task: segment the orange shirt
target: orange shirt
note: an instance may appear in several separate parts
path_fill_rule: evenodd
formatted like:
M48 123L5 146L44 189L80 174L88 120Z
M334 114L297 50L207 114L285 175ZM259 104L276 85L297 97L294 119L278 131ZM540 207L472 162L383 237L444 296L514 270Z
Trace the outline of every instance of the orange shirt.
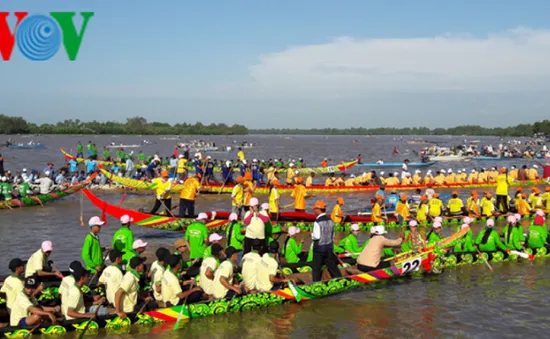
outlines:
M331 218L334 223L339 225L343 218L339 216L343 214L341 207L339 204L336 204L333 209L331 214Z
M183 186L183 188L180 194L180 199L195 200L196 195L197 191L200 187L200 183L196 177L191 177L186 180Z
M306 206L305 197L306 199L307 193L305 186L298 184L294 189L291 195L295 200L294 207L299 210L305 210Z
M328 161L322 161L321 163L321 167L325 167L324 168L328 167L329 164Z
M243 192L244 190L243 199L243 206L249 206L250 200L252 198L254 191L254 184L250 181L245 181L243 184ZM248 188L249 190L246 189Z

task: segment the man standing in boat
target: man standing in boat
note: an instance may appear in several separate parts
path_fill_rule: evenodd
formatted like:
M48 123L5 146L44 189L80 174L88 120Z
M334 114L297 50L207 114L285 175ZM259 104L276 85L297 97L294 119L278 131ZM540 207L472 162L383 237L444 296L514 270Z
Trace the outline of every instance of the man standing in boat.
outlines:
M168 177L168 171L162 170L161 174L161 178L156 178L151 181L156 185L156 200L154 205L149 214L154 214L158 211L161 206L164 206L168 215L171 215L171 197L170 193L171 187L171 182Z
M326 265L329 273L333 279L342 276L338 267L336 255L334 253L333 240L334 242L334 223L326 214L326 204L321 200L317 200L313 208L316 218L313 228L312 234L313 248L312 276L313 282L321 281L322 271L322 266Z

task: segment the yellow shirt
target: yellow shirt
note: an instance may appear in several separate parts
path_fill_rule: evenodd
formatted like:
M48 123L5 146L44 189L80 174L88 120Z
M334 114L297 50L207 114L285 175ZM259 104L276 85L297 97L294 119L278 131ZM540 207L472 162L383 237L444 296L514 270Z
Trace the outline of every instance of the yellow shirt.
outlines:
M340 224L343 218L338 216L343 214L341 207L339 204L336 204L333 209L331 214L331 218L334 223L336 224Z
M207 295L212 295L214 291L214 281L208 278L206 275L207 270L210 269L214 275L219 265L217 258L212 257L208 257L202 261L200 269L200 276L199 285Z
M414 185L418 185L422 183L422 177L418 174L414 174L413 179L413 183Z
M345 180L344 185L349 187L354 186L356 185L355 180L356 182L356 178L348 178L350 179Z
M334 178L328 177L330 178L327 178L325 182L325 186L336 186L336 179Z
M62 303L61 308L62 312L67 320L75 319L68 315L68 310L71 309L79 313L85 313L84 297L82 291L76 284L72 284L67 292L66 303Z
M422 204L422 205L418 207L417 211L416 218L418 222L422 222L427 220L428 209L428 205L426 204Z
M24 287L23 280L19 277L11 275L5 279L4 283L0 289L0 293L1 292L6 294L6 304L8 309L11 310L16 298L18 294L22 292Z
M529 205L526 200L522 199L521 199L517 201L516 206L518 213L523 216L529 214L531 209Z
M381 222L383 221L381 213L381 206L380 206L377 201L372 208L371 215L372 222L376 223Z
M401 185L405 185L406 186L411 184L412 182L412 181L410 177L406 177L401 180Z
M254 184L250 181L245 181L243 184L243 205L245 206L249 206L250 200L252 198L254 191ZM247 190L248 188L248 192Z
M473 197L469 197L467 200L467 204L468 212L470 216L476 216L480 214L479 205L480 204L479 199L474 199Z
M133 312L135 307L137 303L137 299L139 287L139 278L134 275L131 271L127 271L123 277L120 285L120 289L124 292L121 299L122 307L123 312Z
M258 271L257 267L259 262L261 261L261 257L258 253L254 252L249 252L243 256L241 263L242 267L242 273L243 281L247 289L252 290L256 289L256 284Z
M39 250L34 253L29 259L26 265L25 276L25 278L29 277L35 274L35 273L43 270L45 265L46 265L46 256L42 251L40 248Z
M308 186L312 186L313 184L313 178L310 176L308 176L306 180L306 184L304 185Z
M533 209L538 209L543 208L542 199L542 197L540 196L532 195L528 198L530 198L530 202L532 210Z
M270 279L272 276L276 276L278 267L278 264L276 260L267 253L263 255L261 260L257 266L258 270L256 287L259 292L268 292L273 288L273 284Z
M498 195L508 195L508 187L512 182L514 180L505 174L501 174L496 177L497 186L496 191L497 196Z
M153 295L156 301L157 300L162 301L162 282L165 270L165 268L160 265L158 261L159 260L157 260L152 263L150 271L151 273L151 281L153 285ZM159 285L161 286L161 293L156 292L156 286L160 286Z
M476 172L474 173L470 173L468 177L468 182L470 183L477 182L478 180L478 173Z
M226 260L219 266L215 273L214 280L213 296L218 299L224 298L228 291L228 289L223 286L220 281L222 276L228 280L229 284L233 284L233 264L230 260Z
M291 185L295 183L294 182L295 173L293 168L289 168L287 171L287 177L286 181L287 185Z
M493 215L494 209L494 205L492 199L488 199L484 197L485 198L482 198L480 205L481 203L482 214L489 217Z
M448 174L445 179L445 183L448 184L454 184L456 180L456 175L453 173L449 174Z
M239 151L237 155L240 161L243 162L241 161L245 159L245 155L243 151L241 151L243 150Z
M410 211L409 204L406 202L402 202L401 200L397 202L396 207L396 213L397 213L405 219L407 219L410 215Z
M180 194L180 199L183 199L190 200L194 201L197 193L197 191L200 187L200 183L198 179L195 177L191 177L186 180L183 186L182 190Z
M35 298L27 295L23 290L17 294L10 313L10 326L18 326L20 321L25 318L29 315L29 309L34 306L37 306L38 304Z
M61 297L61 302L62 304L66 302L67 294L71 286L75 284L76 282L73 276L72 275L68 275L62 279L59 289L59 294Z
M446 179L444 175L443 174L439 174L441 175L437 175L434 179L434 182L439 185L443 185L445 183L445 179Z
M164 183L162 178L156 178L151 181L156 185L156 195L159 196L163 199L167 199L171 197L170 192L170 191L167 192L165 191L171 187L171 181L167 180Z
M431 216L439 216L441 215L441 211L444 206L441 200L437 199L438 198L433 198L428 202L429 208L429 212Z
M426 175L425 179L424 177L424 182L426 185L431 184L433 184L435 181L433 177L434 176L428 175Z
M550 210L550 192L545 192L542 197L543 203L545 203L544 208L544 210L547 214Z
M388 186L392 186L399 185L399 179L395 177L388 177L386 180L385 184Z
M538 176L538 171L536 169L532 168L531 168L527 170L527 179L530 180L536 180Z
M115 303L115 297L116 293L120 287L121 282L123 278L123 274L120 268L114 265L110 265L103 271L98 281L106 286L105 290L106 298L108 302L114 305Z
M516 180L518 176L518 169L512 169L514 170L510 170L508 174L512 179Z
M267 178L268 182L271 182L276 179L276 169L274 167L270 167L264 171L265 174Z
M448 202L447 208L448 207L450 212L453 213L460 213L463 207L463 203L461 199L459 198L451 198Z
M489 171L487 177L488 182L494 182L497 176L498 176L498 172L496 171Z
M243 201L243 189L242 185L235 185L232 191L232 196L231 194L232 200L232 206L242 205Z
M178 279L171 270L165 270L162 281L161 286L161 290L162 300L165 302L170 302L173 306L178 304L180 300L179 296L182 292L182 289Z
M306 206L306 203L305 198L307 194L305 187L302 185L297 185L294 189L291 195L291 197L295 199L295 201L294 205L295 209L304 210L305 210Z
M278 206L277 201L280 197L280 196L276 188L272 188L271 192L269 196L269 209L270 213L277 213L279 210Z
M487 182L487 173L485 172L481 172L479 173L478 174L478 179L477 181L481 183L483 183Z
M344 180L340 177L341 178L337 178L334 183L337 186L344 186L345 184Z
M177 165L177 173L181 174L186 172L186 164L187 160L184 158L180 159L179 158Z

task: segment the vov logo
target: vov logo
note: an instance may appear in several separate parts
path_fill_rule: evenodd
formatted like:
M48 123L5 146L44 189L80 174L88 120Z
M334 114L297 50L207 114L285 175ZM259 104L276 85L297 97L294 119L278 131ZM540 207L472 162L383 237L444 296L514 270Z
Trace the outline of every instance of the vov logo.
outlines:
M38 14L28 15L28 12L14 12L16 19L16 23L12 33L8 24L9 12L0 12L0 53L4 61L10 61L15 44L16 44L21 54L28 59L34 61L45 61L50 59L57 54L62 44L70 61L75 61L78 55L80 47L90 19L94 14L94 12L80 12L83 19L82 27L78 33L72 18L76 15L76 12L50 12L49 15Z

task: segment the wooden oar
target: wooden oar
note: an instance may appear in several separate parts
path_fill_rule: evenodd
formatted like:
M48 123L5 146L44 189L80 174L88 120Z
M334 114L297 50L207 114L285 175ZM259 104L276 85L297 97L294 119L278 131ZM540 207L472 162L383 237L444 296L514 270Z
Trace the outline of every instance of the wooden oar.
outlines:
M92 321L97 315L100 309L100 305L99 304L96 310L95 309L94 317L92 317L88 320L86 325L83 331L79 334L78 339L82 339L90 325Z
M27 338L31 337L34 331L39 328L42 323L40 320L37 325L36 325L27 333L23 336L23 339L27 339Z
M513 254L525 259L529 259L531 261L535 260L535 256L534 255L523 252L521 252L514 250L510 250L509 253Z
M173 330L177 330L180 326L180 324L182 317L184 308L188 307L187 306L187 302L188 298L191 293L187 295L181 307L180 312L178 316L177 320L173 328ZM189 289L191 290L193 287L195 282L193 281L190 286ZM189 311L189 319L191 319L191 314Z
M483 261L490 270L492 272L494 272L494 270L493 268L485 258L482 253L478 248L476 245L475 247L478 254L483 260Z

